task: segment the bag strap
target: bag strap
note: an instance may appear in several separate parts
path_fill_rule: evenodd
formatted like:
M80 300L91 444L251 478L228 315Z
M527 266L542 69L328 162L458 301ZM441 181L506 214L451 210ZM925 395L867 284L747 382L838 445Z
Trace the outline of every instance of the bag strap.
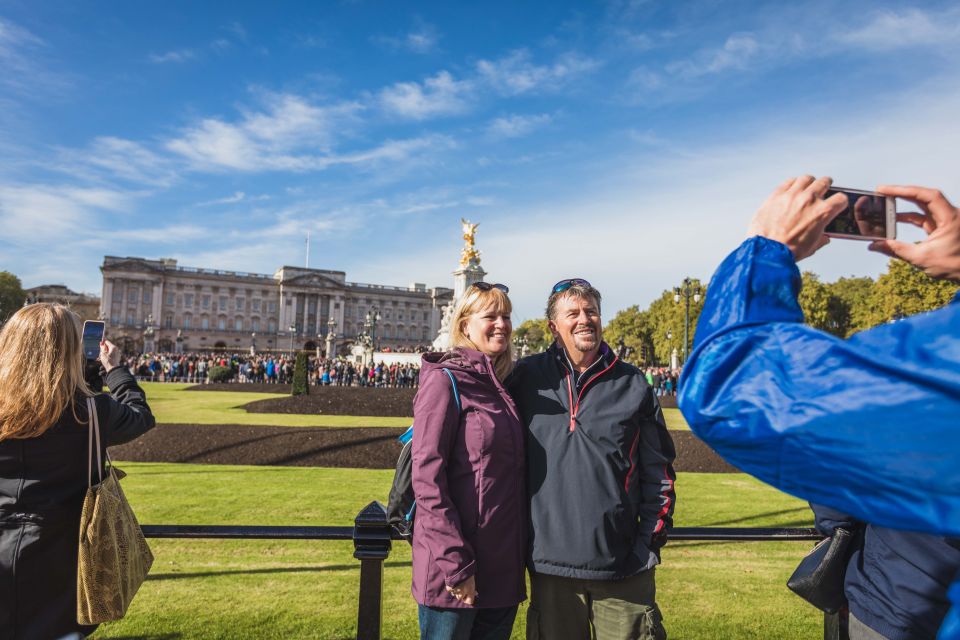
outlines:
M93 453L94 445L96 446L96 451L97 467L99 482L103 483L103 478L100 441L99 422L94 397L88 397L86 400L87 404L89 429L88 430L88 488L93 486L91 482Z
M443 368L443 370L447 375L450 379L452 385L454 397L458 411L458 414L462 413L462 409L460 397L458 391L457 385L454 377L451 371L447 368Z

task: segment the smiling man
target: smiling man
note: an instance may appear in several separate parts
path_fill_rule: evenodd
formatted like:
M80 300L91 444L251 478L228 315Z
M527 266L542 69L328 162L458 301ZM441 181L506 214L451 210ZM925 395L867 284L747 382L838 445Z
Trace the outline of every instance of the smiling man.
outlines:
M520 360L508 384L526 427L531 534L528 561L531 579L531 600L527 618L527 639L563 640L665 639L666 635L655 599L655 566L671 525L675 501L673 461L676 453L654 393L639 369L618 359L602 338L599 292L583 279L566 279L553 286L547 305L547 316L555 341L546 352Z

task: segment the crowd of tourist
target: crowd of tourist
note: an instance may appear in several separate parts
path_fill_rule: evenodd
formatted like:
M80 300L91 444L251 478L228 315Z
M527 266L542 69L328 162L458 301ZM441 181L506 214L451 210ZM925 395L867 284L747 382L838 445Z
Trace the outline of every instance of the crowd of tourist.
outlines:
M128 359L131 372L140 380L163 382L183 382L199 384L218 381L268 384L292 384L295 358L290 353L264 354L217 353L205 354L191 352L182 354L165 353L144 354ZM419 365L395 363L358 364L344 358L327 359L310 356L308 360L308 379L312 385L400 388L414 388L418 385ZM210 373L216 368L229 369L229 374L218 380Z

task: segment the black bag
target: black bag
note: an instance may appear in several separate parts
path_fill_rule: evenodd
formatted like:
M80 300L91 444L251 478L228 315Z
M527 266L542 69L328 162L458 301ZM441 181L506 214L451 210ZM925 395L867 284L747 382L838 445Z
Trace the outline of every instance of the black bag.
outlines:
M847 604L844 588L844 581L847 565L852 553L862 546L862 538L859 533L845 528L836 528L833 535L817 544L812 551L805 556L787 582L788 588L815 607L827 613L836 613Z
M393 482L390 490L386 514L389 524L405 539L412 544L412 539L416 506L412 483L412 442L414 426L413 424L398 438L402 445L401 452L397 462ZM453 394L459 415L462 409L459 395L453 374L446 368L442 368L450 379L453 390Z

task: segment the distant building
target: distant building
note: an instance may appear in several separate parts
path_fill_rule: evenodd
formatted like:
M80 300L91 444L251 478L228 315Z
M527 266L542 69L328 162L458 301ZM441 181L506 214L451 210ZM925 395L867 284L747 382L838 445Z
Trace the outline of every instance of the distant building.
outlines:
M107 335L125 350L134 351L153 345L156 351L224 350L234 352L247 351L255 344L257 350L286 351L292 347L311 350L324 347L331 318L335 323L337 353L342 353L367 331L365 320L368 312L378 311L380 318L375 329L379 349L405 350L430 344L439 329L442 308L451 302L453 290L441 287L430 288L418 283L403 287L347 282L345 272L286 266L281 267L273 276L267 275L178 266L176 260L105 256L102 267L103 285L100 311L108 324Z
M100 299L92 294L74 292L63 285L42 285L34 288L25 289L26 298L29 303L39 302L60 303L70 308L84 320L96 320L99 314L100 306Z

